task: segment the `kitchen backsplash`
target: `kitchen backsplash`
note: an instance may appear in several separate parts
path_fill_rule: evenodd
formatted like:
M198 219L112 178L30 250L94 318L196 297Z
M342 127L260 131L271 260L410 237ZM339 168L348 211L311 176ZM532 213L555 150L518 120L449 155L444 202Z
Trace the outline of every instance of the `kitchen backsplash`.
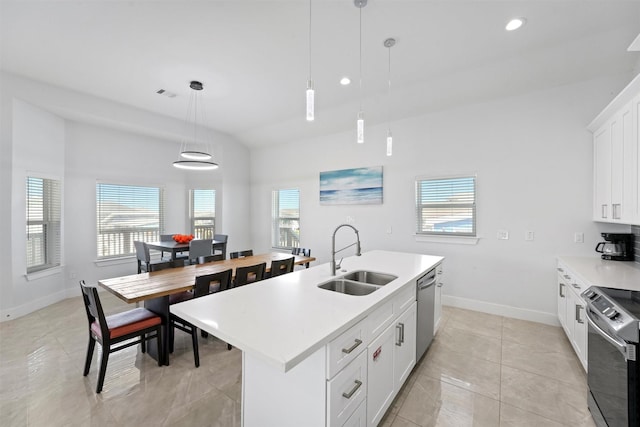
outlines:
M634 244L634 251L635 261L636 263L640 263L640 226L631 226L631 232L635 235Z

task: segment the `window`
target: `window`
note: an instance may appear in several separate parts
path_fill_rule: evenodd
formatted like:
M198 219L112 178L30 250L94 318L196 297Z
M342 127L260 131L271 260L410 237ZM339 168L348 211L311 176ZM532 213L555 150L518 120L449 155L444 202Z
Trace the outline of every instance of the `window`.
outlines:
M27 274L59 266L61 257L61 184L58 180L33 177L26 177L26 196Z
M300 219L299 210L299 189L282 189L272 191L272 246L275 248L283 248L290 249L294 247L299 247L300 235L300 228L299 223Z
M162 188L98 183L96 188L97 222L97 258L106 258L131 255L135 253L134 241L158 241L160 233L164 230L163 217L163 193Z
M416 180L416 198L417 234L460 236L476 236L475 176L430 179Z
M215 232L215 190L209 189L194 189L190 191L190 210L191 232L196 239L213 239Z

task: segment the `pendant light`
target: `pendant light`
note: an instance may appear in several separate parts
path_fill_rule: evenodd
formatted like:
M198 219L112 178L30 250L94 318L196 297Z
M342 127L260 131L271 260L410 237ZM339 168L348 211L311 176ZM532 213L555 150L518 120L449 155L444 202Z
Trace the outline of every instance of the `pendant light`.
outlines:
M367 0L354 0L354 3L357 8L359 8L359 88L360 96L359 111L357 115L357 125L356 127L357 143L364 143L364 115L362 109L362 8L367 5Z
M390 119L391 97L391 48L395 45L396 41L392 38L389 38L384 41L384 45L388 50L388 103L387 120L388 128L386 142L386 156L392 156L392 148L393 142L392 135L390 127Z
M309 35L308 39L309 63L309 75L307 83L306 96L306 121L314 121L315 116L314 109L314 95L313 81L311 75L311 27L312 19L311 21L312 11L312 0L309 0Z
M181 145L180 154L180 160L173 162L173 166L180 169L195 170L213 170L218 168L218 164L210 161L213 157L207 152L201 151L194 149L189 149L189 144L186 138ZM192 109L193 109L193 145L197 144L197 135L198 97L198 93L203 90L203 83L196 81L190 81L190 88L193 90L190 94L189 103L187 110L187 115L185 119L185 133L189 133L187 129ZM210 149L207 144L207 151ZM202 115L204 121L204 111Z

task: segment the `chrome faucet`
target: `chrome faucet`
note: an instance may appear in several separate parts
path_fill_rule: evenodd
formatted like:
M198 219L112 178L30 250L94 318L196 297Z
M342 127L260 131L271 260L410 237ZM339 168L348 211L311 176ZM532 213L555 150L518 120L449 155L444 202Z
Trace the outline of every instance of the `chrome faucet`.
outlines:
M356 245L356 255L359 256L361 255L361 249L359 235L359 231L353 226L349 224L341 224L334 230L332 238L332 252L331 271L332 275L336 275L336 269L341 268L342 258L336 266L335 255L338 253L352 246ZM356 235L357 241L340 249L336 251L335 248L335 237L338 230L343 227L349 227L353 229Z

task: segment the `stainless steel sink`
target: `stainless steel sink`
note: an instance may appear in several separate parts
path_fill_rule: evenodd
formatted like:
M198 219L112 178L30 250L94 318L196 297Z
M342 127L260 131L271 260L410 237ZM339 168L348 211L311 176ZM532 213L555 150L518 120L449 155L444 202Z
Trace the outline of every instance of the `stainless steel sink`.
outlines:
M371 271L360 270L349 273L342 277L343 279L347 280L379 286L385 285L389 283L397 278L397 276L389 274L375 272Z
M340 279L333 279L329 281L322 284L318 285L318 287L324 289L345 294L358 296L367 295L373 292L379 288L379 286L377 286L365 283L348 280Z

